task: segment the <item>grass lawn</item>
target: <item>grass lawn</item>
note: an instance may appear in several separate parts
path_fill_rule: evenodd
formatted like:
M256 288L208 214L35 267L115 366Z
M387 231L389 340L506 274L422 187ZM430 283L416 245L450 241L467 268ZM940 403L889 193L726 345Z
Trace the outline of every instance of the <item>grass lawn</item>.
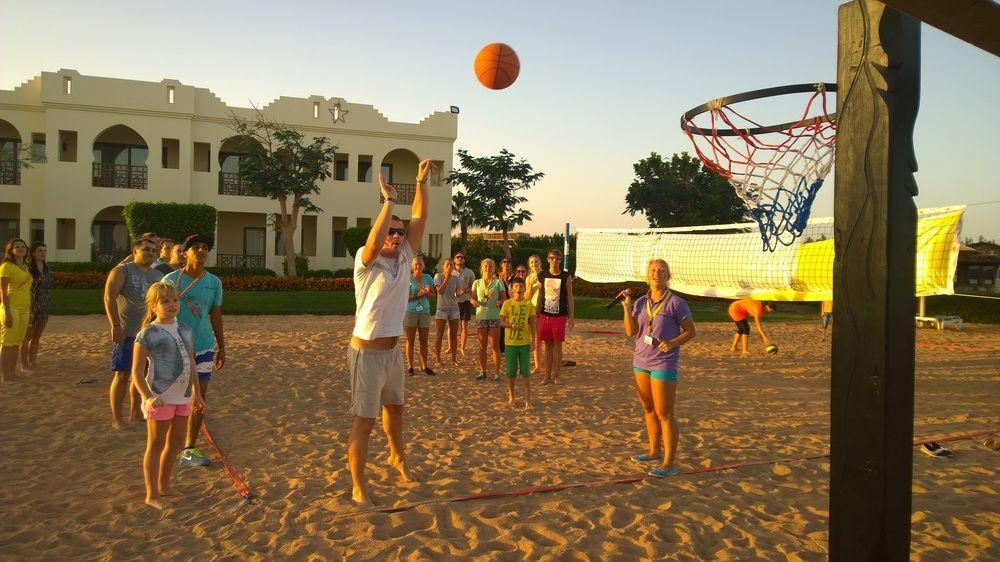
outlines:
M355 310L354 295L348 291L301 291L297 292L225 292L223 309L225 314L246 315L353 315ZM1000 323L1000 300L971 299L958 296L941 296L927 298L927 313L933 315L960 315L968 322ZM103 291L95 289L52 289L53 303L51 313L59 315L103 314ZM608 299L576 297L576 317L582 319L599 319L622 320L622 311L618 304L610 310L605 309ZM814 320L818 323L819 303L779 303L780 310L767 316L767 322ZM727 303L720 301L701 301L689 300L689 304L696 321L709 322L728 322Z
M245 315L278 315L293 314L332 315L352 315L355 311L354 294L347 291L303 291L299 292L225 292L223 308L225 314ZM52 314L67 315L92 314L103 314L103 291L95 289L53 289ZM617 305L610 310L605 309L606 299L578 297L576 301L576 316L581 319L603 319L620 320L622 316L621 308ZM729 321L724 303L692 300L689 304L697 321ZM791 304L784 306L788 311L783 310L768 316L768 321L801 320L818 316L818 305L810 304Z

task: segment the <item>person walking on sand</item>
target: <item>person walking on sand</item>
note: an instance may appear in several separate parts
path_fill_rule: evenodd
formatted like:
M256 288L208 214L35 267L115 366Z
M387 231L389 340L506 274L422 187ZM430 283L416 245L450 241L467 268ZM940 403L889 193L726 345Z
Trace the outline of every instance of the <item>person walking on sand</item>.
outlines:
M31 290L33 279L25 262L28 252L27 246L22 239L14 238L7 242L0 267L0 301L2 316L0 320L0 383L14 375L19 357L19 352L24 340L29 324Z
M442 260L440 273L435 274L434 285L438 296L435 316L436 334L435 351L438 368L443 366L441 358L442 341L445 330L447 329L449 338L449 346L448 351L451 356L453 366L458 367L458 361L457 357L458 349L459 311L456 293L458 285L458 280L452 259L447 257Z
M193 331L195 367L198 373L199 395L205 400L213 372L223 368L226 360L224 326L221 310L223 299L223 286L220 279L205 269L205 264L215 240L207 234L192 234L186 238L182 245L185 255L185 267L167 275L164 279L173 282L178 288L180 302L179 323ZM184 446L179 461L182 466L203 466L211 463L196 445L205 415L204 411L194 411L189 418Z
M728 313L737 328L729 351L735 352L739 343L742 348L741 355L748 355L748 337L750 333L750 326L746 319L748 316L754 319L755 327L762 340L765 347L769 345L770 341L762 327L761 318L766 314L777 309L773 303L762 303L751 298L743 298L732 302L728 308Z
M185 437L189 417L193 411L203 412L205 407L196 378L193 333L188 327L176 322L180 308L178 287L169 281L161 281L151 285L146 295L146 314L134 343L132 379L142 398L142 412L146 420L147 440L142 465L146 493L145 504L161 510L165 508L162 498L179 495L170 485L172 472Z
M654 259L647 264L647 282L650 290L634 302L627 290L623 291L624 327L627 335L634 338L633 373L635 384L643 411L650 446L646 453L634 455L631 460L644 463L661 462L648 473L656 477L672 476L678 473L675 460L679 434L678 424L674 411L678 377L679 347L696 336L694 321L687 303L669 290L670 269L663 259Z
M507 347L505 352L506 374L508 378L508 403L514 405L516 379L519 372L525 384L525 409L531 408L530 381L530 350L534 346L535 316L534 304L524 298L525 284L523 278L515 277L510 280L509 290L512 298L505 301L500 309L501 323L506 332Z
M50 293L53 280L53 275L46 262L47 252L47 246L40 242L36 242L31 245L28 254L28 269L33 279L31 287L31 304L28 328L24 341L20 349L21 363L24 370L31 373L36 367L40 340L48 321L51 298Z
M109 391L109 397L113 428L122 430L125 426L122 411L122 402L127 391L129 395L130 407L129 421L134 422L140 420L140 399L137 387L130 382L135 339L146 311L146 292L151 285L161 280L163 275L151 266L156 257L156 241L141 236L133 244L131 260L124 261L113 268L107 277L104 293L105 312L111 327L111 339L113 344L110 369L114 372Z
M347 352L347 363L351 393L350 412L353 418L347 445L348 463L352 481L351 500L360 506L374 505L367 491L366 464L370 436L380 411L389 446L389 465L397 469L406 482L416 481L406 460L403 436L404 374L402 358L398 345L402 335L410 275L407 266L419 250L426 225L429 206L427 179L437 168L431 160L425 160L419 163L408 233L401 219L392 213L396 200L396 189L380 175L379 182L384 202L363 248L355 253L354 277L356 305L355 325Z
M456 294L459 310L459 314L461 331L458 351L464 357L469 332L468 325L474 313L474 306L470 303L471 293L471 288L476 279L475 272L466 267L466 263L464 253L460 252L456 252L454 256L454 262L457 280L457 287Z
M546 348L543 363L545 373L542 384L558 384L563 352L562 348L566 331L574 328L575 310L573 288L573 276L562 269L562 252L556 249L548 252L547 257L549 269L538 274L538 280L541 286L538 291L536 306L539 315L538 324L539 340L544 343Z
M404 320L404 327L406 338L406 358L407 374L412 376L414 372L414 349L417 336L419 336L421 370L428 376L435 376L434 371L428 367L428 340L430 324L430 305L429 298L436 293L433 280L428 274L424 273L424 264L422 256L415 256L411 261L411 277L409 283L409 293Z

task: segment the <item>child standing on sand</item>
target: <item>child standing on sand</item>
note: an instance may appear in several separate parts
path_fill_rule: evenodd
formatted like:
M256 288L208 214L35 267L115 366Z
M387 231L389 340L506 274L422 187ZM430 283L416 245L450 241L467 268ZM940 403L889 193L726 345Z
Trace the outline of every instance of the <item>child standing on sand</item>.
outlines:
M205 404L200 395L196 377L193 347L193 332L176 321L179 310L179 295L176 285L168 281L161 281L150 286L146 295L146 313L134 345L132 379L143 399L141 407L147 426L147 442L142 464L146 493L145 503L158 509L165 509L161 497L178 495L170 486L171 473L182 447L192 407L203 412Z
M501 324L505 330L506 349L505 353L506 365L506 374L508 378L509 390L509 403L513 405L516 379L519 370L525 384L525 409L530 408L530 354L535 342L535 309L533 303L525 299L526 284L523 279L516 277L510 281L509 288L511 299L504 301L500 312Z

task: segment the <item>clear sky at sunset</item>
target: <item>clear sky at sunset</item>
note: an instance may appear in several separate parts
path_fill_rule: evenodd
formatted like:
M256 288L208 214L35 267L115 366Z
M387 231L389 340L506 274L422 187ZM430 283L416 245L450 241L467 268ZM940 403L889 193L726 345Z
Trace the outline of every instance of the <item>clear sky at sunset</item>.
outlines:
M315 94L373 105L393 121L413 121L454 104L461 108L457 146L476 154L492 154L505 147L547 175L527 196L536 219L523 230L551 234L568 221L575 227L643 227L645 219L623 215L625 193L633 177L632 164L654 151L667 156L691 147L677 126L681 112L715 97L765 87L801 82L836 81L837 1L796 1L502 2L257 2L57 2L38 0L34 2L4 2L0 25L0 88L10 89L43 71L73 68L84 74L154 81L169 78L211 90L230 105L264 104L281 95L301 97ZM1000 200L1000 182L992 169L998 155L1000 60L924 24L921 104L915 134L921 207ZM476 83L471 63L480 46L497 40L515 48L523 65L516 85L504 91L489 91ZM1000 203L969 207L962 235L1000 239ZM815 204L813 216L832 215L834 186L829 181ZM789 98L784 121L801 111L800 98Z

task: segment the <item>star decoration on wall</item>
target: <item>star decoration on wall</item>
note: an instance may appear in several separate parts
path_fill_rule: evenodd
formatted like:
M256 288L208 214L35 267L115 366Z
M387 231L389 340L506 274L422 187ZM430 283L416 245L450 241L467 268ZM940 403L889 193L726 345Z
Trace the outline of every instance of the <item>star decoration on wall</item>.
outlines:
M329 110L332 116L334 124L338 122L346 123L345 116L350 111L343 109L340 102L336 102L333 106L334 107Z

